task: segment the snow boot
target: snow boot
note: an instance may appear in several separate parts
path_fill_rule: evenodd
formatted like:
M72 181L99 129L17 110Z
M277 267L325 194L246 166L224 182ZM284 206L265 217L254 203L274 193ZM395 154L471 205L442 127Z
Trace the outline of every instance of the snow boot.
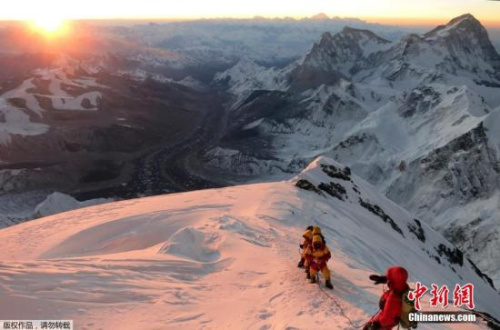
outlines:
M302 268L304 267L305 259L303 258L302 257L298 264L298 268Z
M315 275L314 277L310 277L310 282L311 284L315 284L317 282L316 277Z
M333 285L332 285L330 280L326 280L325 283L326 288L331 289L329 290L333 290L334 286L333 288Z

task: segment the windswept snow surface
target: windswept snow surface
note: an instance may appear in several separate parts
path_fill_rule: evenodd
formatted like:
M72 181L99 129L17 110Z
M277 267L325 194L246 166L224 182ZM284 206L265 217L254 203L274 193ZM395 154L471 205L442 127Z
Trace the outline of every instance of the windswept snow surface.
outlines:
M5 194L0 197L0 229L6 227L14 225L28 220L40 218L60 213L96 205L107 203L114 201L113 199L104 198L94 199L83 201L79 201L69 195L59 192L37 191L33 191L28 193L12 194ZM5 170L0 172L0 180L2 175L7 176L12 175L15 179L17 176L16 171L22 174L22 170Z
M377 309L381 288L373 286L367 277L372 272L382 272L390 265L399 264L409 269L412 281L453 285L470 281L476 285L476 308L499 317L500 295L477 275L465 259L462 267L443 258L437 263L434 248L438 243L450 246L442 237L423 223L424 242L417 239L408 229L414 221L411 215L381 195L371 185L352 175L352 181L329 177L324 166L343 167L327 159L318 159L298 177L290 181L252 185L161 196L101 205L20 224L0 231L0 319L73 319L77 329L201 329L348 329L352 327L339 308L314 285L307 283L303 271L295 268L299 258L298 245L303 229L310 224L320 225L333 252L329 266L332 270L335 290L330 293L355 325L362 325ZM298 180L306 180L315 185L337 183L347 189L342 201L325 193L303 190L294 186ZM358 198L380 206L401 230L397 231L359 204ZM486 328L481 324L466 324L461 329ZM422 330L438 327L421 325Z

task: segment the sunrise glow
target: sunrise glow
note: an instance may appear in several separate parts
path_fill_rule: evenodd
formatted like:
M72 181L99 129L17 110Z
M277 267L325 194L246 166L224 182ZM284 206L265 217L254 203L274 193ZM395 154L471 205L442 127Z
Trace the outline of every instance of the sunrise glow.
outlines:
M41 19L36 19L32 21L33 25L37 28L41 29L43 32L50 33L54 33L62 28L64 24L64 20L62 19L40 18Z
M367 0L312 0L308 1L262 0L217 0L205 1L197 0L173 1L143 0L139 2L135 0L107 1L95 0L77 1L73 2L60 0L41 1L37 0L25 0L11 3L0 12L0 20L25 20L37 17L35 21L45 32L53 32L59 29L63 23L62 17L69 19L157 19L161 18L170 19L183 19L229 17L251 17L257 15L268 17L283 17L287 16L297 18L309 16L322 12L332 17L357 17L374 21L395 20L402 22L421 19L438 22L446 21L450 18L466 13L471 13L480 20L496 24L500 24L500 1L472 0L397 0L381 0L377 1Z
M43 15L41 17L30 19L29 22L33 28L35 30L44 34L49 37L59 35L64 33L67 24L66 20L60 17L54 17Z

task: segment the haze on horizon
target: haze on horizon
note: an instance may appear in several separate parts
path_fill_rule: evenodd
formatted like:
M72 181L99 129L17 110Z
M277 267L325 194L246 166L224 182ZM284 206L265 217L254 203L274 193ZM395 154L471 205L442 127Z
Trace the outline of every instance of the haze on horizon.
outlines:
M46 20L97 19L185 19L230 17L235 18L249 18L254 16L273 17L292 17L297 18L308 17L321 12L333 17L354 17L374 22L399 24L404 25L423 25L443 23L452 18L466 13L470 13L487 25L500 27L500 2L483 0L374 0L311 0L307 2L291 2L283 0L270 1L266 0L214 0L210 1L194 0L175 1L145 0L138 1L134 0L109 1L93 0L82 1L79 5L66 0L50 0L42 2L38 0L21 0L9 3L0 13L0 20L33 20L42 19Z

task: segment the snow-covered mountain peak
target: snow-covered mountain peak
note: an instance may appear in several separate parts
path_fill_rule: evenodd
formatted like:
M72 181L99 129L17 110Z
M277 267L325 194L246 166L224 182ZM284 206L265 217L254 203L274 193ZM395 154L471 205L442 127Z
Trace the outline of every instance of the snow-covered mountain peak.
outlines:
M386 193L389 198L415 213L423 220L431 224L464 250L474 249L470 257L500 284L498 241L498 222L498 208L500 139L498 133L498 108L500 101L497 53L492 47L486 31L472 15L464 15L426 34L410 34L395 44L386 43L367 31L347 28L337 34L325 33L287 75L290 87L283 90L258 91L234 112L233 125L222 148L226 151L208 155L212 167L247 175L289 175L297 172L318 155L327 155L351 167L354 171ZM366 55L366 46L361 41L390 48ZM270 141L270 145L256 147L256 141ZM243 139L240 131L247 133Z
M447 24L439 26L434 29L426 34L430 36L434 34L439 34L443 35L443 32L450 32L458 30L479 30L483 27L480 21L475 18L472 14L465 14L460 16L459 16L450 20Z
M494 62L499 60L499 56L491 42L487 31L481 23L474 16L467 14L453 19L448 24L440 26L425 34L424 36L427 41L441 42L445 41L448 48L462 48L467 52L472 52L482 55L483 59ZM476 53L479 49L482 53Z
M477 26L481 26L481 25L480 21L475 18L472 14L468 13L461 15L450 20L445 26L448 27L458 27L462 25L463 26L470 26L472 25Z
M258 64L252 60L246 57L244 57L232 67L225 71L217 73L214 77L212 83L213 85L220 86L227 88L230 93L235 96L232 103L233 107L238 105L245 99L255 90L280 90L285 88L285 82L280 70L273 68L267 68Z
M312 49L310 52L316 48L318 48L329 47L330 45L333 41L333 35L329 32L324 32L321 36L319 40L319 41L314 44Z
M306 89L314 85L327 84L332 85L337 83L342 79L346 79L360 69L372 54L381 52L388 49L392 43L367 30L345 27L342 31L334 35L328 32L323 33L320 39L315 43L307 54L297 63L295 68L291 72L290 80L293 86L297 86Z
M462 32L469 30L481 30L481 22L476 19L472 14L466 14L461 16L454 18L446 24L437 26L437 27L430 31L425 34L426 37L432 37L439 36L443 37L455 32L458 30Z
M390 81L398 81L398 86L402 86L404 80L413 87L423 83L459 81L466 84L490 87L500 87L500 57L491 42L485 28L472 15L465 15L452 20L446 25L440 26L423 35L411 34L405 37L387 51L380 54L375 61L364 63L364 67L367 71L359 74L365 81L372 80L380 81L380 76ZM453 78L448 79L444 77L446 75Z
M217 73L214 77L214 81L221 83L226 83L233 84L249 76L261 71L265 70L265 68L247 57L242 57L234 66L223 72Z
M384 50L388 48L389 41L380 37L374 33L368 30L352 28L346 26L342 31L334 35L328 32L323 33L319 41L315 43L309 52L302 61L302 65L319 67L319 65L331 70L335 69L341 71L348 72L341 65L348 64L353 65L353 63L369 56L370 54Z
M454 24L458 22L459 23L463 21L472 21L479 22L472 14L468 13L466 13L451 20L449 24Z
M363 41L367 39L368 39L376 43L383 44L387 44L391 42L379 36L370 30L353 28L346 25L340 33L338 33L339 36L343 36L350 37L358 41Z
M461 59L472 60L470 61L481 59L491 65L496 72L497 79L500 79L500 56L491 42L487 31L480 21L470 14L467 14L451 20L447 25L440 26L424 35L425 41L427 42L440 44L450 52L450 55Z

